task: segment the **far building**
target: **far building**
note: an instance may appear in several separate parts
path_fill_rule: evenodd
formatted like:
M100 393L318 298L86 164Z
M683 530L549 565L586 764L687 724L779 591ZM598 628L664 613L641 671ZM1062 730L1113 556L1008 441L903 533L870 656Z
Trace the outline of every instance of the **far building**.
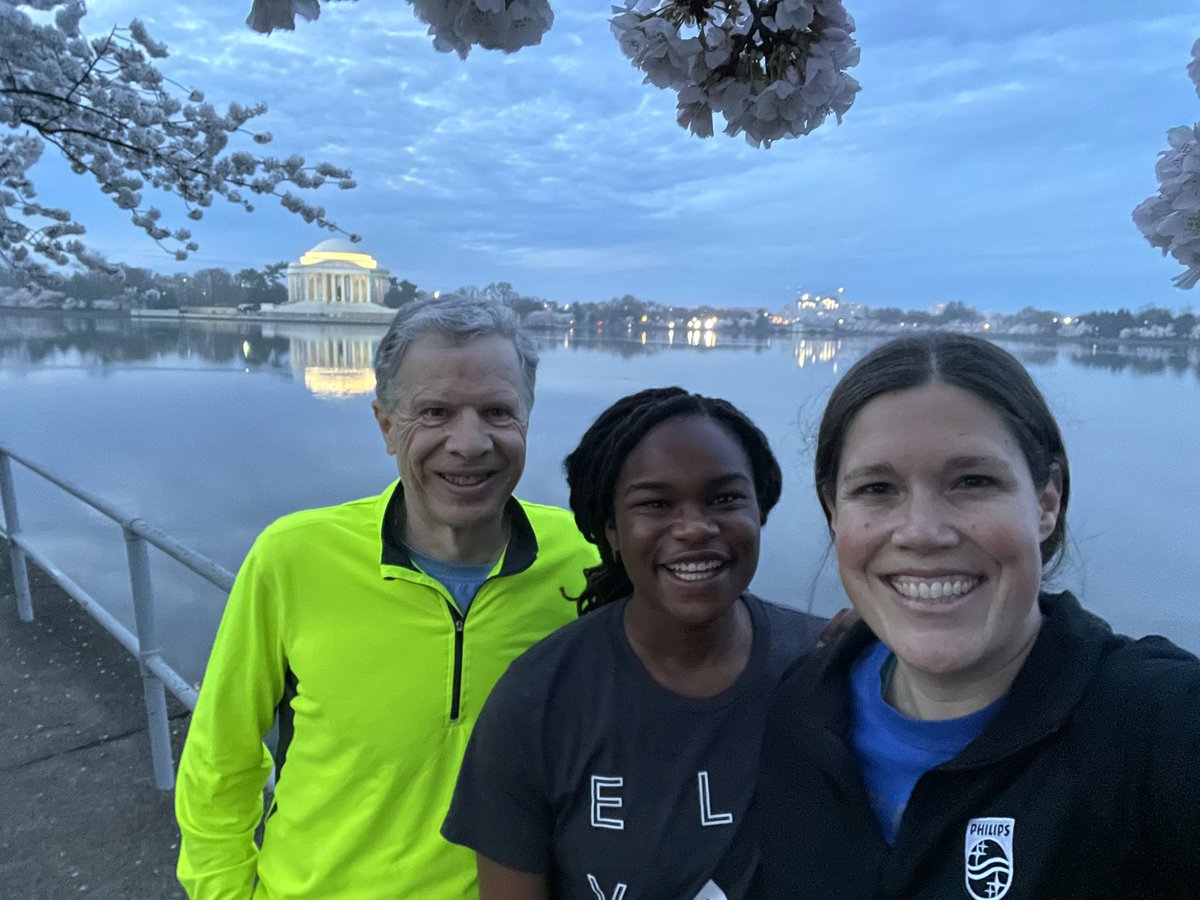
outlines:
M296 314L362 318L391 317L395 312L382 305L389 286L389 271L379 266L374 258L346 240L335 238L321 242L288 267L288 303L276 311Z

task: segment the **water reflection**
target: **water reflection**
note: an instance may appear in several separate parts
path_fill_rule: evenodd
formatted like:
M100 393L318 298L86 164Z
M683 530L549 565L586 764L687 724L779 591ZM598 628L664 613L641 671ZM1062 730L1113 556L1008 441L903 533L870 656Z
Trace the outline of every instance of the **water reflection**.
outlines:
M841 341L826 340L814 341L802 339L798 339L795 344L795 350L794 355L797 367L802 368L810 364L832 364L841 349Z
M0 367L11 371L65 367L103 370L115 364L150 363L159 368L214 366L250 370L269 369L291 375L319 397L342 397L368 394L374 390L373 355L384 330L377 326L207 321L201 322L148 320L121 318L0 315Z
M1028 368L1043 368L1055 364L1058 358L1059 348L1058 344L1018 343L1009 342L1002 345Z
M318 397L337 398L368 394L374 392L373 356L383 332L378 327L357 325L285 325L269 324L263 326L263 335L288 339L290 364L293 372L309 391Z
M870 336L851 339L817 338L786 334L757 338L746 337L726 338L714 330L692 329L678 334L673 329L663 332L631 331L614 335L604 332L582 334L573 330L551 336L544 333L536 337L543 348L585 349L607 353L625 359L677 349L763 351L782 345L789 346L797 369L811 366L826 367L837 373L851 365L872 347L887 340L887 336ZM1051 368L1063 361L1088 369L1102 368L1115 372L1128 370L1138 374L1185 373L1190 371L1200 380L1200 348L1182 345L1052 343L1010 340L997 341L1031 370Z
M0 315L0 440L149 521L233 570L269 520L290 511L370 495L395 475L364 396L381 327L291 323L137 321L124 318ZM1131 633L1162 632L1200 650L1200 611L1184 598L1200 577L1196 522L1200 519L1200 470L1182 448L1200 446L1200 420L1178 412L1195 408L1200 381L1179 373L1200 373L1200 349L1194 347L1003 342L1031 367L1060 416L1072 457L1071 527L1077 567L1062 584L1080 590L1088 606ZM567 501L560 463L595 416L616 398L652 384L672 384L733 401L765 430L785 472L785 491L764 535L756 592L829 615L843 603L834 567L821 564L827 548L826 526L809 484L816 422L837 376L885 338L725 335L689 340L687 328L669 332L634 328L618 336L544 331L535 338L543 354L521 497L559 505ZM76 579L126 621L131 621L121 536L106 522L91 528L73 505L46 496L17 472L23 526ZM222 600L156 568L155 581L170 600L161 613L171 655L191 677L197 677Z
M251 323L147 321L118 317L15 316L4 315L0 317L0 363L7 369L29 366L78 366L86 368L103 368L111 364L146 362L184 367L191 361L225 366L286 368L288 364L288 340L280 336L264 337L263 327Z
M591 332L571 328L561 333L537 332L532 336L543 349L558 347L566 349L585 349L602 351L623 358L660 353L675 349L714 350L764 350L792 340L789 335L769 337L721 336L712 328L670 329L651 331L631 327L622 332L611 332L601 329Z
M1181 375L1191 370L1200 380L1200 348L1178 345L1139 345L1121 344L1106 346L1095 344L1072 344L1064 347L1063 354L1072 362L1083 367L1102 369L1115 373L1129 370L1136 374L1153 375L1169 371Z
M374 325L145 320L116 317L0 314L0 363L9 370L35 366L101 367L113 363L150 362L183 365L198 362L289 371L314 394L333 397L365 394L373 390L373 355L384 328ZM814 338L791 334L722 336L714 329L651 331L631 328L624 332L543 332L534 336L540 347L598 351L625 359L674 350L768 350L782 345L790 347L796 367L825 366L842 371L874 345L888 339L883 336L848 339ZM1183 344L1001 342L1030 369L1048 368L1063 360L1083 368L1152 375L1168 372L1200 376L1200 348Z

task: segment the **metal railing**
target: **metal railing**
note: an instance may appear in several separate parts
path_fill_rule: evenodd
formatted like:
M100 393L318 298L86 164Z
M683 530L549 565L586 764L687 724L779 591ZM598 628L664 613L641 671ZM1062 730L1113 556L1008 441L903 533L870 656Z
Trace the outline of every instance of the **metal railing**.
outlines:
M158 789L169 790L174 786L174 769L165 694L166 689L190 710L196 705L197 691L165 661L161 653L155 621L156 607L147 547L148 543L226 593L232 588L234 574L139 518L131 516L0 443L0 490L5 526L3 535L9 543L12 573L19 617L22 622L33 622L34 614L26 558L30 558L139 661L155 782ZM83 588L23 536L20 526L10 460L18 463L120 525L125 538L136 633L132 633Z

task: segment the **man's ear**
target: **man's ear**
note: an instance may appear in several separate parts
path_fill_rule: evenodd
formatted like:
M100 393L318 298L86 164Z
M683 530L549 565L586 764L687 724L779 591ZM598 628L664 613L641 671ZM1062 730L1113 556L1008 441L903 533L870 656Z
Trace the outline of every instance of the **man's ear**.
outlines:
M391 438L394 422L390 414L377 398L371 401L372 410L377 423L385 442L386 449L389 455L395 455L396 451Z
M1055 463L1051 464L1046 484L1039 490L1038 501L1040 510L1039 523L1039 539L1043 541L1051 535L1056 527L1061 510L1063 483L1061 466Z

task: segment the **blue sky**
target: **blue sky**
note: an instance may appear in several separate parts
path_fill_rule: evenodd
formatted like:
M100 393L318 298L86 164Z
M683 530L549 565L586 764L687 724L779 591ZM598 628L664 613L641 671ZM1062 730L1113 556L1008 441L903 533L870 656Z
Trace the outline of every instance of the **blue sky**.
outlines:
M843 286L848 300L915 308L952 299L997 312L1030 305L1067 312L1150 304L1182 309L1200 298L1170 286L1180 267L1146 244L1130 220L1130 210L1157 188L1152 169L1168 128L1200 120L1200 100L1185 71L1200 24L1195 0L1152 0L1146 3L1012 0L987 4L848 0L863 57L853 73L863 88L841 126L829 122L812 135L756 150L739 137L693 138L674 123L674 96L644 84L608 31L609 3L557 0L555 25L539 45L510 56L475 49L466 61L435 51L408 4L376 0L326 6L319 21L263 37L242 25L250 2L198 4L159 0L91 0L84 28L93 34L138 16L173 53L163 66L178 82L204 89L212 102L265 100L271 108L260 124L276 136L270 151L350 166L360 186L354 191L323 190L314 196L392 272L430 290L507 280L523 293L565 302L601 300L628 293L663 303L780 307L803 290L829 292ZM182 269L214 265L234 269L293 258L329 235L264 202L253 215L215 207L193 229L202 247ZM116 259L165 271L176 268L83 181L49 159L40 165L42 200L69 205L83 218L94 246ZM178 207L164 200L165 218L185 225Z

